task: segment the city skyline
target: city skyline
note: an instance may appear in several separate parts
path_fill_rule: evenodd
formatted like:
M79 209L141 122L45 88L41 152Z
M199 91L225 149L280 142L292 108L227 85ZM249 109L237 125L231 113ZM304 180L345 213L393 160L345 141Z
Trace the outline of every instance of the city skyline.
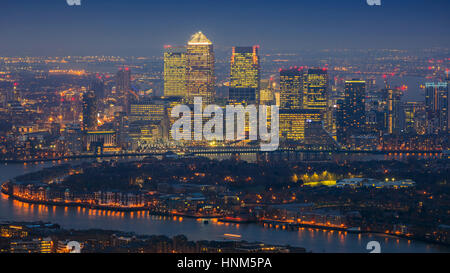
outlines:
M147 1L101 0L4 0L0 7L0 253L148 253L197 254L209 269L214 263L203 259L205 253L221 253L222 268L231 268L223 254L307 253L450 252L450 116L449 109L450 61L449 2L441 0L268 1L158 0ZM193 268L185 257L176 264L178 269ZM238 258L241 268L251 266L251 258Z

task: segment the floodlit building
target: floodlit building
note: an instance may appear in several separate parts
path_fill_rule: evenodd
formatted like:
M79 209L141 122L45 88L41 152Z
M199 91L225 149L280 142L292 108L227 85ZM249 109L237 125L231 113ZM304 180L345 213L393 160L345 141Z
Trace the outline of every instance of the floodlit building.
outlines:
M211 104L214 100L215 90L214 92L215 82L215 75L214 70L215 64L215 60L212 42L201 32L197 32L192 36L187 45L186 68L186 73L187 93L186 99L188 103L193 103L195 97L202 97L204 104Z
M164 96L168 97L177 96L186 96L186 47L179 47L165 46L164 59Z
M328 73L327 69L309 69L308 70L305 76L305 80L303 102L303 109L312 109L321 110L325 111L327 107L328 91Z
M280 70L280 109L289 110L298 110L303 108L303 90L304 76L303 69L295 67L295 68Z
M315 121L322 121L323 115L320 111L316 110L280 110L279 115L279 122L280 138L284 140L295 141L300 141L304 140L305 136L305 128L308 122Z
M260 82L260 62L258 52L260 46L254 46L252 47L233 47L232 52L231 60L229 97L229 101L232 103L255 104L259 102Z
M449 117L448 106L448 82L440 82L438 83L426 83L425 105L426 109L427 129L428 133L448 132L448 121Z

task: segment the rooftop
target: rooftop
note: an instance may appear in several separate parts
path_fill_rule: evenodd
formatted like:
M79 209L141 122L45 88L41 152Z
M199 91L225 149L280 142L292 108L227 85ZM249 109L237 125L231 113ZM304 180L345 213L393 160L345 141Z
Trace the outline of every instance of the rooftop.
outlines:
M212 42L200 31L191 36L191 38L188 43L188 45L212 45Z

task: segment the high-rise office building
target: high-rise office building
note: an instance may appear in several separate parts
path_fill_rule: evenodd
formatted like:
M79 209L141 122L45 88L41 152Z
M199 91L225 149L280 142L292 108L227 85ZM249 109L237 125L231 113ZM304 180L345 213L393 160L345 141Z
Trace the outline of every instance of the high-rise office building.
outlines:
M403 93L398 89L394 89L388 88L382 90L382 100L384 107L384 115L385 119L384 124L385 132L389 134L395 134L400 132L402 128L402 121L401 123L402 115L402 107L401 100Z
M164 96L169 97L182 97L186 96L186 47L179 47L165 46L164 59Z
M343 101L338 110L341 111L338 121L338 137L340 141L344 138L353 135L363 134L365 130L366 118L365 104L366 86L366 81L358 80L353 80L345 82L345 97Z
M131 71L128 67L126 68L121 68L118 72L116 76L116 95L117 99L122 106L124 112L129 113L129 105L131 98L132 100L131 94L132 90L131 89Z
M131 139L133 143L133 146L139 143L159 141L164 141L170 139L169 134L172 126L176 119L177 118L171 118L170 114L173 108L181 103L181 97L154 97L151 99L143 100L131 104L130 109L130 113L128 117L129 130Z
M405 132L410 133L414 133L422 135L426 133L425 110L425 104L422 102L405 102L403 105L403 110L405 119L403 128Z
M0 81L0 100L1 106L6 107L8 101L10 101L13 99L12 96L14 85L12 82L8 81Z
M114 128L116 132L116 138L118 146L122 148L127 148L127 146L126 135L129 127L128 117L125 112L117 112L113 115L115 115L114 122Z
M186 71L187 93L186 99L188 103L193 103L195 97L202 97L204 104L211 104L214 100L215 75L214 72L215 61L212 42L201 32L196 32L191 38L187 45Z
M308 70L305 76L304 92L303 101L303 109L314 109L321 110L325 111L327 109L328 89L328 74L327 69L309 69Z
M289 68L291 69L280 70L280 109L293 110L298 110L303 108L303 81L304 77L303 73L303 69L294 67L296 68Z
M386 131L385 118L385 103L381 101L381 97L380 99L378 93L376 97L369 94L368 93L368 97L366 101L366 122L365 129L368 134L380 135Z
M130 112L129 119L130 123L137 121L161 121L166 114L166 102L159 100L146 100L141 102L132 103L130 106Z
M95 130L97 127L97 104L96 97L94 91L89 91L83 94L83 96L82 108L83 118L83 130L87 131L88 130Z
M280 110L279 115L279 123L280 138L284 140L291 141L300 141L304 140L305 136L305 128L308 122L321 122L323 119L323 114L321 111L312 109L313 110L307 109L308 110L302 109L304 110Z
M237 103L252 104L259 103L260 91L260 62L258 52L259 46L254 46L252 47L233 47L232 51L229 95L229 101L232 103Z
M449 117L448 104L448 82L439 82L437 83L426 83L425 105L426 109L427 133L431 133L448 132L448 121Z
M98 99L101 99L105 97L105 85L101 78L96 78L92 80L89 86L89 89L94 91L95 94Z

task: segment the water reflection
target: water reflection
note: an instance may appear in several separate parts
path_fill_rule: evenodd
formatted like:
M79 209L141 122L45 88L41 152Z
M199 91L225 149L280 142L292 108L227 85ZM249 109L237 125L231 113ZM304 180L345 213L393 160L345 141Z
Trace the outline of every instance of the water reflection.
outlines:
M152 215L145 211L135 212L118 212L76 207L61 207L29 204L9 199L6 195L0 194L0 221L43 221L61 224L62 228L83 229L92 229L92 228L135 232L139 234L151 234L172 236L184 234L191 240L223 240L223 234L242 234L242 240L253 241L261 241L267 243L305 247L308 251L319 252L366 252L365 246L370 241L376 240L382 243L382 252L450 252L449 248L388 236L368 234L352 234L346 232L300 228L293 230L267 225L222 223L216 220L210 220L207 225L201 220L172 216L158 216ZM44 164L32 165L13 164L0 166L0 180L3 181L24 173L34 171L57 164L57 162L49 162Z

